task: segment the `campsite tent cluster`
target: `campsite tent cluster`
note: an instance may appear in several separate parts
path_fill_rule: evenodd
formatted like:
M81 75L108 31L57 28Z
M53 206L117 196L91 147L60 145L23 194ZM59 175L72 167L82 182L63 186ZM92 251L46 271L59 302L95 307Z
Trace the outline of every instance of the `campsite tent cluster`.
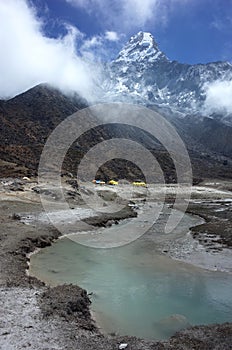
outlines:
M94 179L92 182L97 185L103 185L107 184L113 186L114 186L119 184L119 181L115 180L111 180L106 183L105 181ZM135 180L137 181L132 182L132 185L136 186L140 186L145 187L147 186L145 182L140 180Z

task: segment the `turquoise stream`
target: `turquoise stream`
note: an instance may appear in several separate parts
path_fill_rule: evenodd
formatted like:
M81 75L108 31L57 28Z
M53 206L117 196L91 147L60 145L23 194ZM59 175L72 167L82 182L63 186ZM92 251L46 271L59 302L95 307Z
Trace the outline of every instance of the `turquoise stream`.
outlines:
M194 267L191 265L176 261L158 253L149 242L137 240L129 245L118 248L106 249L98 249L86 247L76 243L66 237L59 240L50 247L44 249L31 257L30 273L52 285L67 283L77 284L92 293L92 308L95 312L98 323L105 332L116 332L122 335L128 334L151 339L165 339L172 335L175 331L190 325L214 323L219 322L232 321L232 276L226 273L209 271Z

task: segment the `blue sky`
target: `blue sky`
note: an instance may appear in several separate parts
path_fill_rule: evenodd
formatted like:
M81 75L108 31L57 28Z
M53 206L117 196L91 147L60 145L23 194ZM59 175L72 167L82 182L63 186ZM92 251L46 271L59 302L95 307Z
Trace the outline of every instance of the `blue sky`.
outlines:
M119 40L114 42L108 41L102 42L101 48L108 50L108 57L114 57L123 44L134 34L141 30L152 32L161 50L165 52L168 57L173 60L177 60L184 63L205 63L213 61L224 60L232 61L232 0L111 0L31 0L38 11L38 14L44 18L46 23L45 29L48 36L57 36L64 33L65 28L64 23L74 26L85 35L84 39L90 39L96 36L103 36L106 31L116 32L118 36ZM92 49L97 51L99 48L99 43L95 47L92 44Z

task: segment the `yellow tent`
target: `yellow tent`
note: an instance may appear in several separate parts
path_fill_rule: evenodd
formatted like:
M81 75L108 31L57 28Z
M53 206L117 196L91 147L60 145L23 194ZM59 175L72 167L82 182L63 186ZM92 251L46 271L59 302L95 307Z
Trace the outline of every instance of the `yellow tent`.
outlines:
M112 180L111 179L108 183L110 184L108 185L118 185L118 181Z

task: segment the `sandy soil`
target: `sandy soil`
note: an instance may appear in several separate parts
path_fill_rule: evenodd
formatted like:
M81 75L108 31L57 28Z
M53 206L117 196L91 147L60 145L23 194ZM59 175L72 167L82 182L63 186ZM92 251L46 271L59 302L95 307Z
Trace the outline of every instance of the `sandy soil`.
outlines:
M38 248L43 248L59 237L60 233L53 227L38 221L30 225L20 220L22 215L32 215L42 211L39 195L40 189L35 190L36 183L6 179L1 181L0 190L0 220L1 224L0 239L1 254L0 259L0 291L1 295L0 304L1 311L0 316L0 349L78 349L83 350L118 349L120 343L128 343L127 350L170 349L232 349L232 324L193 327L178 333L166 342L150 342L130 337L104 336L100 333L91 317L90 310L91 301L87 293L77 286L62 286L50 288L34 278L30 277L25 273L28 268L28 254ZM212 223L210 215L217 217L222 215L228 215L228 221L231 225L230 210L213 212L213 215L209 205L204 205L205 197L202 193L209 193L207 185L205 185L205 190L196 191L193 199L196 203L191 204L189 210L205 218L205 225ZM117 220L133 215L131 209L127 209L115 218L111 215L88 219L95 226L111 224ZM68 199L73 206L79 206L84 205L76 189L67 187L67 193ZM227 207L229 195L227 189L219 189L213 199L224 200L223 209ZM201 239L205 232L202 227L192 229L194 237L206 248L208 243ZM216 233L221 238L221 250L231 248L227 235L223 239L225 230ZM54 193L48 191L47 195L50 199L55 201ZM134 203L138 199L141 200L143 193L138 193L137 199L133 197ZM208 208L203 213L203 208ZM212 199L211 193L208 198Z

